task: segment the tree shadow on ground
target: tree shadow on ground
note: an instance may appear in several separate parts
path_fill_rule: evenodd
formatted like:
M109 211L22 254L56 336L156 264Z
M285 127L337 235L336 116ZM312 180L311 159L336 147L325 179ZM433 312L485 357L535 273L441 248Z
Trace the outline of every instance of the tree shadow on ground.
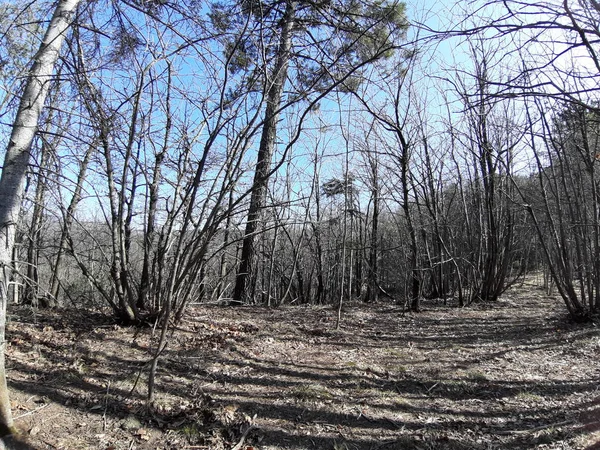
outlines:
M315 328L314 312L293 315L295 323L285 323L282 311L268 314L273 330L226 331L205 318L198 319L210 324L192 340L180 335L166 351L160 363L158 388L183 407L172 411L128 408L132 401L138 406L144 403L142 390L130 390L133 379L150 357L146 346L135 342L135 333L111 328L98 332L89 319L83 326L79 317L42 322L9 332L11 341L24 348L31 344L31 358L9 359L9 371L25 375L10 382L10 388L43 397L83 414L117 421L134 414L144 426L162 430L195 423L225 430L240 427L241 414L230 419L210 412L232 406L257 426L251 437L262 446L280 449L390 449L431 448L442 449L533 448L565 438L564 424L571 424L577 417L565 407L572 404L572 398L595 392L598 380L587 378L568 381L500 378L476 374L421 370L425 365L449 368L450 360L428 361L425 353L411 360L401 351L395 359L408 370L383 370L375 360L372 366L349 367L341 364L320 365L308 358L283 359L275 354L262 355L255 351L258 342L268 337L274 346L309 340L308 347L344 350L359 348L367 352L387 348L407 349L410 341L416 350L452 354L451 349L484 349L476 356L462 357L461 365L499 359L517 348L523 351L555 351L567 343L551 323L535 326L526 318L510 319L503 310L487 318L417 316L401 319L370 309L364 320L348 320L345 331L305 334ZM598 403L578 405L591 411L571 433L585 434L598 430ZM72 345L58 344L51 339L56 330L74 333ZM104 339L104 349L89 350L82 340ZM235 315L243 320L264 316L248 309ZM582 329L568 338L587 339L589 330ZM234 433L227 438L232 444L240 437ZM43 330L51 322L53 327L44 338ZM507 347L498 351L492 343ZM41 337L31 330L42 331Z

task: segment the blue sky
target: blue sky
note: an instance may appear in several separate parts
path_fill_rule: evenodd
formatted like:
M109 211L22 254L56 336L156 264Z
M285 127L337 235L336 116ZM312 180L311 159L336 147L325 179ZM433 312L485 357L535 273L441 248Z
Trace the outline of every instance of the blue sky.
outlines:
M357 106L350 96L342 95L322 102L320 111L310 115L306 130L294 147L292 158L283 165L279 177L283 177L286 168L292 168L298 197L309 193L312 174L312 159L315 151L325 157L320 177L322 181L343 175L345 169L345 156L346 144L352 152L355 146L351 139L360 138L368 121L366 116L358 114L341 118L340 113ZM433 141L447 124L448 112L459 115L462 107L455 94L442 79L457 76L456 68L468 79L472 71L470 57L463 37L456 37L436 42L424 42L420 47L421 56L412 68L413 87L402 94L403 102L410 98L414 103L405 105L407 109L422 108L421 117L426 117ZM442 30L455 27L463 16L465 8L476 8L477 2L417 0L407 2L408 20L415 24L408 32L408 42L418 37L427 37L427 28ZM173 103L174 110L192 109L202 102L203 89L215 89L205 71L211 67L211 57L215 63L212 68L218 70L218 54L194 55L191 47L188 55L177 58L173 63L173 67L178 76L180 98ZM134 87L128 79L137 63L146 64L149 60L143 61L140 53L133 58L130 66L119 72L99 71L107 94L124 98L126 93L131 93ZM507 48L502 48L502 41L494 41L488 45L498 45L498 53L493 55L494 73L500 76L511 67ZM283 115L284 119L279 130L280 152L290 138L290 126L294 123L298 111L292 108ZM255 142L246 157L247 175L243 180L248 184L252 176ZM188 118L191 127L199 131L203 126L201 117L198 111L190 112ZM581 64L583 68L589 60L582 54L576 59L565 59L563 64ZM359 153L353 152L350 159L355 171L360 170L361 159ZM347 143L340 125L347 126L353 134ZM178 37L162 35L160 44L172 39L175 43ZM164 117L158 108L154 113L154 117L159 123ZM200 146L205 135L198 131L197 137ZM153 21L149 20L145 25L142 20L138 25L141 30ZM154 38L151 31L144 31L151 42ZM160 127L156 126L156 136L160 136ZM379 101L376 93L372 101ZM4 125L3 130L9 125L8 120Z

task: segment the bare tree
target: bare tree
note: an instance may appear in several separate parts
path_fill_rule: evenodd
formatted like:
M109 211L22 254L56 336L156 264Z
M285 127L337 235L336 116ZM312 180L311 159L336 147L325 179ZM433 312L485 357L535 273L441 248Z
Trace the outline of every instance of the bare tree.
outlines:
M29 163L31 146L38 126L38 122L49 88L55 64L71 20L79 2L78 0L61 0L57 4L39 49L35 56L13 125L0 180L0 346L0 436L12 435L13 426L7 387L4 358L6 311L8 291L8 282L10 278L12 253L23 193L25 177Z
M411 86L412 78L399 61L401 69L397 70L395 76L388 78L382 88L386 95L385 102L383 106L369 102L366 97L359 97L363 106L381 128L380 139L386 147L385 152L389 157L394 168L394 172L398 174L399 192L399 201L403 214L402 218L408 234L408 266L409 278L407 282L408 289L405 299L411 310L419 312L422 289L422 276L419 238L415 216L412 165L417 143L410 131L410 118L409 111L412 106L411 95ZM404 57L406 65L410 66L416 56L415 52L408 52Z
M537 187L531 189L514 182L520 198L531 217L541 245L552 279L570 314L575 320L585 321L598 311L600 294L598 290L600 274L598 270L599 243L598 204L598 191L597 156L600 146L598 113L583 106L570 104L553 107L557 112L552 118L544 113L549 104L538 100L527 105L529 138L528 143L533 151L537 169Z
M277 36L273 66L263 61L265 70L262 91L266 101L263 125L239 269L233 294L233 304L239 304L254 296L247 282L253 273L254 243L261 211L265 203L266 187L272 168L278 117L281 111L316 92L322 96L354 78L364 66L386 56L398 46L396 40L402 36L407 26L404 16L404 4L395 2L358 5L341 1L336 8L323 8L319 4L291 1L285 1L285 9L279 10L269 7L243 12L257 15L262 37L270 40ZM283 89L288 77L293 74L296 91L284 102ZM270 54L270 50L249 46L258 54ZM241 57L244 64L248 65L250 51L246 50ZM353 24L350 28L342 22L351 15ZM327 37L316 41L312 37L315 32ZM294 67L289 70L290 63Z
M477 225L478 240L471 260L474 270L474 298L482 300L497 300L509 285L508 272L513 261L514 221L514 211L509 200L510 178L512 171L512 149L518 139L511 141L510 125L506 120L508 111L502 116L497 111L503 105L496 105L490 100L494 95L490 86L492 57L493 49L487 48L481 40L474 40L470 45L474 67L472 78L472 88L468 87L467 80L460 80L459 93L465 106L467 126L463 144L473 163L472 183L469 187L469 193L472 197L475 209L473 219Z

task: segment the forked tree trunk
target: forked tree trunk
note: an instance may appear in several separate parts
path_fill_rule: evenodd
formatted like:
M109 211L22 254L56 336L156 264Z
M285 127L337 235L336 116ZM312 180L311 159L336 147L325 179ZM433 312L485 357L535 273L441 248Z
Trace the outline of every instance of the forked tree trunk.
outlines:
M80 0L61 0L57 3L54 13L39 49L35 56L14 122L0 179L0 437L12 434L13 424L7 387L5 369L5 331L8 288L12 263L12 253L20 208L24 193L24 183L30 158L30 149L37 130L38 122L48 91L56 61L68 27L74 12Z

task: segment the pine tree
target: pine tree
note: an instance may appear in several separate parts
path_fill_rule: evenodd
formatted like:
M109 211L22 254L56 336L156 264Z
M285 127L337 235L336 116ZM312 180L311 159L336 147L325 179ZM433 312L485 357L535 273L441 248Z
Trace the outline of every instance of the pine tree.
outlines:
M366 66L380 59L390 57L402 42L408 25L405 16L405 6L402 2L381 0L360 2L355 0L309 1L284 0L267 2L247 0L235 5L214 4L211 15L213 25L230 38L231 73L245 77L240 89L256 91L265 101L260 141L239 267L233 294L233 304L239 304L253 298L253 289L249 281L253 271L254 241L259 228L261 212L264 207L275 145L279 115L286 107L304 100L316 93L322 96L336 89L348 91L356 88ZM290 90L284 95L284 89L288 84Z

